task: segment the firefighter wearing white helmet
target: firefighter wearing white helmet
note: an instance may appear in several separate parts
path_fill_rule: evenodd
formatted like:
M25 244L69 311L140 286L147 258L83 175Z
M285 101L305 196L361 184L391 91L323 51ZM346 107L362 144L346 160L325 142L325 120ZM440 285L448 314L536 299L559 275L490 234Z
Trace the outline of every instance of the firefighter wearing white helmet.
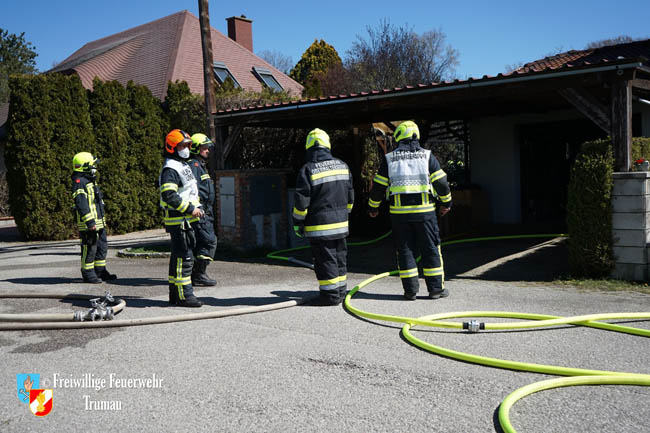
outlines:
M393 151L386 154L374 179L368 204L370 217L377 216L379 207L383 199L387 198L389 202L389 209L398 258L399 272L404 292L404 297L409 300L415 300L419 288L418 271L415 252L419 249L422 256L422 269L430 299L436 299L448 296L448 291L444 285L444 271L436 213L436 203L440 203L440 213L443 217L451 208L451 194L445 173L437 160L430 150L424 149L419 144L419 129L413 121L407 121L400 124L394 132L394 137L398 147Z
M104 204L96 176L98 161L90 152L80 152L73 156L72 193L77 227L80 233L81 247L81 272L84 283L100 283L104 281L113 280L117 277L106 270L107 240L105 228L105 215Z
M191 274L194 262L193 250L195 243L195 238L191 223L199 220L204 214L200 203L197 182L188 163L192 142L191 138L186 132L179 129L174 129L166 136L164 151L165 161L159 177L160 193L160 204L164 211L164 222L166 231L171 235L171 253L168 276L169 288L169 304L186 307L201 307L202 303L194 295L191 278Z
M354 192L352 182L352 176L348 167L344 162L332 156L329 137L326 132L320 129L314 129L308 135L306 141L306 162L299 171L296 182L296 189L294 198L293 219L294 230L297 236L309 239L314 260L314 268L319 284L320 301L328 305L339 305L347 293L347 249L346 238L349 233L348 216L352 209L354 201Z
M191 136L192 141L189 164L198 183L199 197L204 216L191 224L196 238L196 245L193 251L195 259L191 277L193 286L215 286L217 282L208 276L206 270L216 251L217 239L214 230L214 221L213 210L215 202L215 189L214 184L208 172L207 165L210 150L215 146L205 134L197 133Z

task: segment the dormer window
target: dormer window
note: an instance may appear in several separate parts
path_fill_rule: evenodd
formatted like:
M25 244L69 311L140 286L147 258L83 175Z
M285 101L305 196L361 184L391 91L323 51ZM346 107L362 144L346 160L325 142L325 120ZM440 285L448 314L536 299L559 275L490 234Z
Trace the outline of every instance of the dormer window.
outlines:
M213 69L214 75L220 85L224 84L228 78L230 78L235 88L240 88L241 86L227 67L224 62L219 62L215 61L213 64Z
M283 88L273 75L271 71L267 69L258 67L253 67L253 71L260 81L265 85L275 91L280 91L284 90Z

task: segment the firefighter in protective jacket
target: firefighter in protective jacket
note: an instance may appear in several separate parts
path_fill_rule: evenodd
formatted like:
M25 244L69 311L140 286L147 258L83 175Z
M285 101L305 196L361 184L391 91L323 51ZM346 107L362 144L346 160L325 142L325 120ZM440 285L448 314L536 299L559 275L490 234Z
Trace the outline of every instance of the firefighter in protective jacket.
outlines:
M297 177L293 215L294 230L297 236L307 238L310 242L315 265L314 269L319 283L319 293L322 302L329 305L339 305L347 293L347 252L346 237L349 233L348 224L348 215L352 210L354 199L352 176L348 167L344 162L332 156L329 136L321 129L314 129L308 134L306 142L306 162L300 170Z
M216 250L217 240L214 230L214 224L213 209L215 201L215 189L214 184L208 172L206 164L210 150L213 146L212 142L205 134L197 133L191 136L192 140L190 166L198 183L199 197L205 216L192 224L196 240L194 251L195 261L192 273L192 285L197 286L215 286L217 282L206 274L207 265L212 261Z
M105 216L104 205L101 192L96 180L96 176L98 160L91 154L87 152L80 152L73 157L72 192L77 226L80 232L81 248L81 272L84 283L100 283L104 281L113 280L117 277L106 270L107 240L105 228Z
M393 134L398 148L386 154L374 179L369 202L369 215L374 218L378 213L378 208L384 198L388 199L390 213L398 259L399 271L405 298L414 301L419 288L418 269L414 254L419 249L422 256L422 269L430 299L436 299L448 296L448 292L444 285L444 271L436 213L436 201L441 205L440 213L443 217L451 208L451 194L445 173L437 160L430 150L424 149L419 144L419 129L413 121L407 121L400 124Z
M171 253L168 278L169 284L169 301L171 305L190 307L201 307L202 303L194 296L191 277L194 260L193 251L195 239L191 223L198 221L204 214L200 206L197 182L188 163L192 141L187 133L178 129L173 129L166 137L164 152L165 160L159 178L161 206L164 211L164 221L165 227L171 238Z

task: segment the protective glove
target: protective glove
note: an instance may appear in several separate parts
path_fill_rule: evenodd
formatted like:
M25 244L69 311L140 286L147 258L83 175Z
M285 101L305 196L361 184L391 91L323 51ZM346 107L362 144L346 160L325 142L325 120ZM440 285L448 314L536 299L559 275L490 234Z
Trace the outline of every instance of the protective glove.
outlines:
M304 235L304 226L298 225L294 225L293 227L294 233L295 233L297 237L302 238Z

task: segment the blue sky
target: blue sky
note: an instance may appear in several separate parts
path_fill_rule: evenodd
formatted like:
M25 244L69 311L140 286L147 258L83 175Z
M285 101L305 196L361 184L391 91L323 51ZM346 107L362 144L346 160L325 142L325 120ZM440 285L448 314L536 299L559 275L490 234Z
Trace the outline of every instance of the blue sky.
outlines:
M455 72L460 79L502 73L508 66L541 58L551 53L573 49L582 49L591 41L625 35L635 38L650 38L650 0L612 0L481 1L449 2L412 0L407 2L354 0L331 0L320 2L290 0L277 2L236 0L228 2L213 0L210 4L211 26L227 35L226 17L243 14L253 20L253 37L254 51L275 50L291 57L294 65L308 46L316 39L323 39L336 48L342 58L358 35L366 37L366 26L376 27L382 18L389 18L392 24L411 26L417 33L440 28L447 36L447 42L460 52L460 63ZM37 66L40 71L49 69L86 43L168 15L186 9L198 16L198 0L78 0L3 0L0 15L0 28L16 34L25 33L25 38L35 46Z

